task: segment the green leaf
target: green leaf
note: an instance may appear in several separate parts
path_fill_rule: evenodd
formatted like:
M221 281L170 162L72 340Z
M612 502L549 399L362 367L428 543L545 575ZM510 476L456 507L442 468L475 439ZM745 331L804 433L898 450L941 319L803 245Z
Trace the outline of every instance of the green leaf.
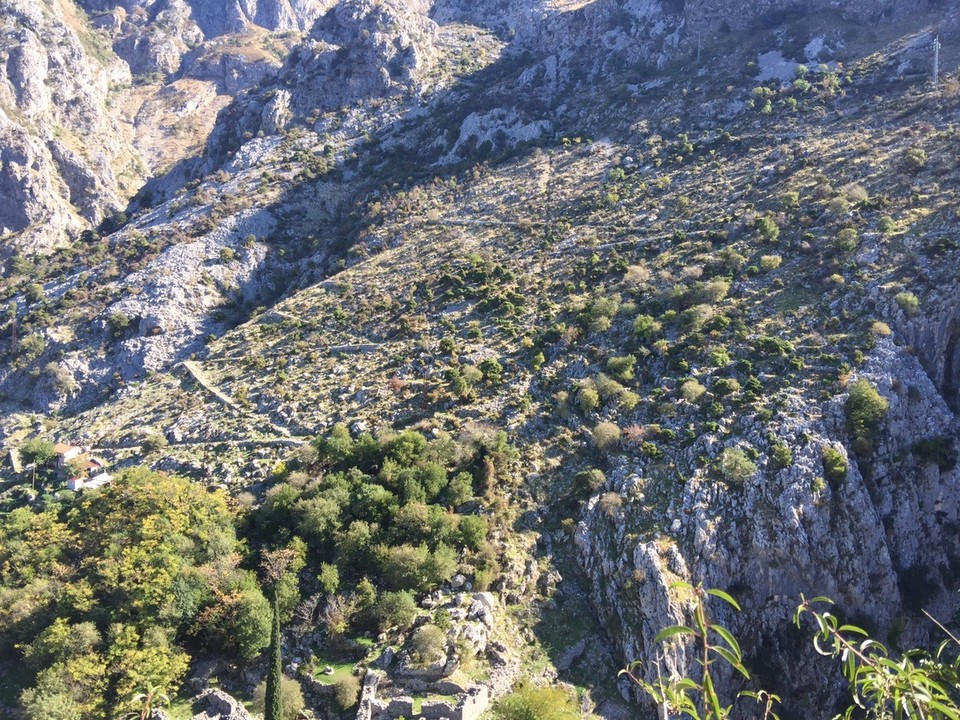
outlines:
M851 625L844 625L838 628L838 632L848 632L857 634L861 635L865 637L869 637L869 635L866 631L859 627Z
M741 611L741 607L734 598L724 591L717 589L707 589L706 592L710 595L720 598L732 606L738 611Z
M685 635L696 636L696 632L690 628L685 626L673 626L662 629L654 638L654 643L680 635Z
M719 647L712 647L713 650L727 661L730 665L747 679L750 680L750 674L735 655L725 648Z
M725 628L719 625L711 625L711 627L717 634L721 636L733 652L733 654L737 657L738 661L742 661L742 653L739 644L732 634Z
M704 680L704 692L705 700L709 702L715 718L720 719L727 717L721 706L713 684L712 678L709 673L705 673Z

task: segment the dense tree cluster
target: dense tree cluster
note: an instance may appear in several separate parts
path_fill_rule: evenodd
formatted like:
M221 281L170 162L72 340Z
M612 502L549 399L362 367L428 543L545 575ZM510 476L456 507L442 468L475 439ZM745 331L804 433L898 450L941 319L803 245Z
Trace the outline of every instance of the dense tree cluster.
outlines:
M211 646L247 659L257 655L270 638L270 606L259 587L254 573L241 567L242 557L226 497L179 478L137 469L120 473L111 486L74 502L42 509L20 508L6 515L0 528L0 657L23 656L32 679L21 698L27 717L48 720L119 717L140 710L145 697L175 690L188 667L189 652Z
M278 665L277 621L289 622L302 597L320 593L327 603L308 621L320 623L335 641L350 631L409 626L416 614L415 594L431 590L462 571L483 587L497 570L496 556L487 541L488 520L480 514L476 496L490 489L498 468L514 456L502 433L480 429L462 443L442 434L429 440L415 430L354 436L341 426L299 450L278 470L261 503L238 515L224 495L187 480L139 468L120 472L111 486L76 497L72 495L7 512L0 524L0 657L23 657L25 671L19 701L30 720L114 719L140 713L149 699L176 692L194 654L209 651L245 661L257 658L275 636L273 664ZM30 447L30 460L42 460L46 447Z
M489 489L498 467L513 457L502 433L477 432L466 442L457 442L445 434L430 440L417 431L364 433L354 438L345 426L340 425L299 452L277 471L278 481L267 492L263 506L248 516L245 531L254 545L272 546L301 540L306 543L310 571L317 573L314 584L328 599L322 616L330 635L339 636L348 630L401 625L412 621L413 594L429 591L450 579L459 570L473 576L476 586L485 587L497 569L496 556L487 542L488 519L465 511L476 508L475 495ZM353 588L349 594L338 591L343 587Z

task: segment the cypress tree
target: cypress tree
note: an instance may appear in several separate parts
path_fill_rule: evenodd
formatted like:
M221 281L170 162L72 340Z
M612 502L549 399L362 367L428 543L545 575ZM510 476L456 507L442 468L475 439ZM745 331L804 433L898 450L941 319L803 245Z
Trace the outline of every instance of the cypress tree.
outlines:
M275 590L272 605L273 619L269 652L270 658L266 681L265 704L265 720L283 720L282 709L281 680L282 675L281 642L279 605Z

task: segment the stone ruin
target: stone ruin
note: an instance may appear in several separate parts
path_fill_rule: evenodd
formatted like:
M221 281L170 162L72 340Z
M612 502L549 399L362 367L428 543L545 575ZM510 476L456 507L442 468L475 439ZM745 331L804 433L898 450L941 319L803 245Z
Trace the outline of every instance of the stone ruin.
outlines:
M489 706L489 691L485 685L471 685L465 688L456 688L463 690L448 700L423 700L419 713L414 711L414 700L411 696L401 695L386 699L378 698L378 690L386 675L383 671L371 670L367 673L362 689L357 720L397 720L398 718L430 720L477 720ZM449 688L427 686L427 690L444 690Z
M430 720L476 720L490 705L490 690L484 685L457 682L450 677L459 668L459 662L451 655L426 668L412 667L402 660L388 673L386 669L394 665L395 653L389 647L366 673L361 692L357 720L396 720L400 718ZM463 641L477 652L486 650L489 633L493 626L496 601L491 592L457 593L445 603L440 596L432 603L432 607L448 607L454 624L449 634L450 639ZM419 712L414 712L414 693L445 696L422 701Z

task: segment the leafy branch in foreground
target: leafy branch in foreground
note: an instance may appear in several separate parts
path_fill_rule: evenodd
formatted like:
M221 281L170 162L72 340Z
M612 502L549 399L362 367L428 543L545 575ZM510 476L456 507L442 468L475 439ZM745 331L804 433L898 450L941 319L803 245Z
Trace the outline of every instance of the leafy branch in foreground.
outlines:
M869 637L868 633L859 627L841 623L835 615L814 609L817 604L833 604L828 598L818 597L808 601L802 596L793 621L799 627L803 616L809 614L818 626L813 641L815 650L822 655L841 659L843 673L850 685L853 703L840 717L846 719L860 716L860 711L865 711L866 717L881 720L923 719L928 720L960 720L960 708L957 703L957 684L960 679L960 658L948 659L948 651L960 644L954 636L940 644L934 656L922 649L907 650L900 658L893 657L885 646Z
M723 704L716 689L712 667L719 659L749 680L751 675L742 662L742 653L738 643L731 633L721 625L712 622L707 610L707 601L710 596L716 597L740 612L740 605L727 593L717 589L705 589L700 585L695 586L685 583L676 583L670 588L685 590L693 594L693 627L680 625L665 628L654 638L657 643L668 641L673 644L684 638L692 638L698 653L698 664L703 668L700 683L688 677L659 677L653 684L640 679L628 670L621 671L643 688L662 709L666 717L687 717L696 720L724 720L730 717L733 706ZM764 707L762 720L779 720L772 708L781 701L779 697L763 691L756 692L744 691L737 696L751 697Z
M927 615L948 637L933 654L923 649L910 650L897 657L860 627L844 624L829 611L820 611L814 606L833 603L822 596L810 600L802 596L793 621L799 629L803 617L808 614L817 625L812 644L819 654L840 659L842 671L851 688L852 704L834 720L861 718L869 720L960 720L960 640L932 616ZM680 583L670 587L685 589L693 594L693 626L673 626L665 628L655 637L655 642L668 642L672 645L687 637L694 642L702 672L701 682L675 675L668 678L658 677L654 684L639 678L630 670L621 671L642 688L660 707L665 718L690 718L694 720L725 720L731 716L733 706L722 703L717 692L712 667L719 659L750 680L738 643L728 630L710 620L706 607L709 596L718 597L738 611L740 607L733 598L723 591ZM773 709L781 701L777 695L761 690L740 692L737 697L752 697L763 709L762 720L779 720Z

